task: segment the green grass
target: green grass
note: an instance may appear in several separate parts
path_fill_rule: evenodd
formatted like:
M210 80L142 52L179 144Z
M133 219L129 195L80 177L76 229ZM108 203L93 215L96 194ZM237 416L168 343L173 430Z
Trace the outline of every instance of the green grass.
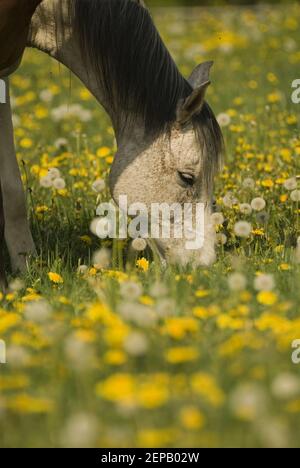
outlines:
M39 255L32 260L19 288L1 299L0 320L0 338L6 342L8 363L0 366L0 443L1 447L22 446L26 447L80 445L107 447L147 446L190 447L220 446L299 447L300 367L291 362L293 340L300 339L300 318L299 265L293 261L299 235L299 208L284 185L285 180L300 174L299 106L291 102L291 82L299 77L299 50L300 6L271 7L256 9L231 7L225 8L181 11L176 9L154 12L158 27L184 73L188 75L198 62L214 59L215 65L208 99L216 114L227 113L232 121L224 130L227 150L226 166L217 181L216 195L226 223L217 230L227 236L227 243L218 249L218 261L212 268L181 271L174 268L162 269L146 251L143 255L150 260L148 272L139 270L128 244L114 245L113 264L109 270L96 271L92 263L93 253L102 246L113 248L109 241L102 245L88 230L98 201L109 198L108 191L98 198L91 186L98 177L106 179L115 149L113 133L106 115L68 72L41 54L30 51L18 73L11 80L16 114L16 144L28 197L28 207ZM84 122L69 113L64 120L55 121L52 111L62 105L78 104L91 112L91 121ZM58 167L66 183L64 191L41 188L40 179L52 167ZM263 216L240 214L239 203L249 203L257 196L267 201ZM272 292L258 292L253 285L258 273L267 273L275 280ZM234 235L235 222L247 220L253 229L250 237L242 241ZM247 283L241 290L232 290L228 282L237 271ZM231 208L224 206L223 198L230 191L239 201ZM125 290L129 280L139 292L135 298ZM256 182L253 189L244 188L243 181L250 177ZM58 138L67 138L66 148L54 146ZM60 275L58 285L50 281L49 272ZM78 265L88 265L85 275L77 274ZM46 98L51 90L51 102L40 101L40 92ZM36 313L34 303L39 303L40 312Z

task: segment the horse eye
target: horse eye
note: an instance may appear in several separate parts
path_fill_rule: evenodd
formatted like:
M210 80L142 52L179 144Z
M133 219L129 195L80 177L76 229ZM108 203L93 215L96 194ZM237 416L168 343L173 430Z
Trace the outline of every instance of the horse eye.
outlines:
M194 185L195 181L195 177L191 174L178 171L178 175L181 182L182 184L183 182L184 186L190 186L190 187Z

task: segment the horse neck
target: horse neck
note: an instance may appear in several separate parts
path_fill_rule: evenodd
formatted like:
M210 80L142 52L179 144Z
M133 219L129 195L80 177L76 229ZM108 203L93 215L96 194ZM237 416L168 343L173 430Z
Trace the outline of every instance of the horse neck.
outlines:
M74 34L71 22L71 16L68 10L67 2L61 2L61 0L44 0L36 11L32 19L28 42L28 46L37 49L46 53L65 66L75 74L95 97L110 116L116 133L117 140L125 138L129 135L129 131L123 130L121 135L114 121L113 113L110 104L106 98L104 92L101 88L92 68L88 70L86 65L83 60L81 54L80 47ZM140 135L141 131L141 125L137 123L135 128L130 128L130 135L136 134ZM124 120L125 115L120 108L120 115L124 114Z

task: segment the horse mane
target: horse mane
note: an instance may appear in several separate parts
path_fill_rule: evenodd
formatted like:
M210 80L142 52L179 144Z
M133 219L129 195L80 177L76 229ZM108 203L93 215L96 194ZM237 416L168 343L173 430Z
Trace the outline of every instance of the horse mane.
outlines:
M149 11L138 0L69 0L72 19L73 29L81 48L82 57L88 69L91 65L96 74L99 85L104 91L113 113L113 117L120 127L129 123L122 116L123 122L119 121L120 109L132 120L141 118L147 132L162 133L170 124L176 120L176 111L179 100L190 95L192 88L188 81L182 76L168 50L164 44L155 26ZM193 118L193 123L201 141L209 146L215 156L210 163L217 169L223 145L222 133L210 107L205 103L201 112Z

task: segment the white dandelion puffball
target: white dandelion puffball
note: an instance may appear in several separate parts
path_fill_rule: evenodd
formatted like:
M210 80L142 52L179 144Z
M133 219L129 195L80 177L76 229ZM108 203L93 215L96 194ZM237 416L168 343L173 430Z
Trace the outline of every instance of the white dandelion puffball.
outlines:
M55 179L54 179L53 183L53 187L57 190L61 190L65 189L66 185L66 183L64 179L60 177Z
M253 383L243 383L236 388L232 393L229 400L230 408L234 415L240 418L245 418L248 420L256 420L258 416L261 416L265 410L267 405L267 395L264 389L260 385Z
M67 421L66 425L63 429L61 436L61 442L63 446L70 448L89 448L95 446L97 439L99 436L99 424L96 417L92 414L86 413L76 413L71 416Z
M101 248L101 249L95 252L93 256L93 263L97 268L102 269L106 269L110 266L111 260L111 252L109 249L105 248Z
M121 284L120 288L120 292L123 298L130 300L135 300L139 298L142 294L143 293L143 289L141 285L140 284L133 281L126 281Z
M147 245L147 243L145 239L141 238L137 238L133 240L131 246L132 244L132 248L136 251L144 251L146 249Z
M40 186L44 188L51 188L53 185L53 181L52 176L51 178L48 174L47 176L43 176L45 177L40 178Z
M238 201L236 197L230 192L228 192L223 198L222 200L224 205L229 208L231 208L235 205L238 204Z
M48 171L48 176L53 180L59 178L60 178L61 174L59 169L57 168L50 168Z
M211 221L214 226L218 226L223 225L224 221L225 221L224 216L222 213L216 212L211 215Z
M254 288L258 291L272 291L275 287L275 281L273 275L269 274L260 274L255 278L254 283Z
M294 190L293 192L292 190L291 197L292 201L296 202L300 202L300 190Z
M274 396L279 399L286 400L300 396L300 381L299 377L293 374L289 373L285 373L279 375L273 380L271 388Z
M264 199L260 197L256 197L258 198L253 199L251 203L251 206L254 211L261 211L266 207L266 203Z
M100 193L105 190L106 185L104 180L102 179L97 179L92 185L92 190L97 193Z
M226 245L227 241L228 240L226 235L223 233L217 233L216 236L216 244L219 245Z
M287 190L291 191L297 189L297 181L296 177L291 177L293 178L287 179L284 183L284 188Z
M77 269L77 274L82 275L86 274L87 273L89 268L88 267L87 265L80 265Z
M242 273L236 272L229 275L228 280L228 285L231 291L242 291L246 289L247 284L247 280L245 276Z
M124 345L124 349L129 355L136 356L140 356L145 355L148 349L148 340L144 334L139 332L133 332L129 334L125 340Z
M226 127L230 125L231 121L231 117L226 113L221 113L217 116L217 120L221 128L222 127Z
M239 209L242 214L249 215L252 213L252 208L250 204L246 203L243 203L239 205Z
M49 103L53 100L54 96L54 95L50 89L45 89L40 92L39 96L42 102Z
M9 290L13 292L18 292L22 290L25 286L24 282L19 278L14 278L9 284Z
M237 237L239 237L246 238L250 236L252 229L252 228L251 224L245 221L240 221L236 223L234 227L234 232Z
M55 140L54 145L57 149L59 149L63 147L67 147L69 143L67 139L65 138L57 138L59 139Z
M244 188L253 190L254 189L256 184L255 185L255 180L249 177L247 178L245 178L242 184L242 185Z
M43 323L50 319L52 312L51 306L44 300L40 300L35 302L30 302L25 305L24 312L24 316L27 320L39 323Z

